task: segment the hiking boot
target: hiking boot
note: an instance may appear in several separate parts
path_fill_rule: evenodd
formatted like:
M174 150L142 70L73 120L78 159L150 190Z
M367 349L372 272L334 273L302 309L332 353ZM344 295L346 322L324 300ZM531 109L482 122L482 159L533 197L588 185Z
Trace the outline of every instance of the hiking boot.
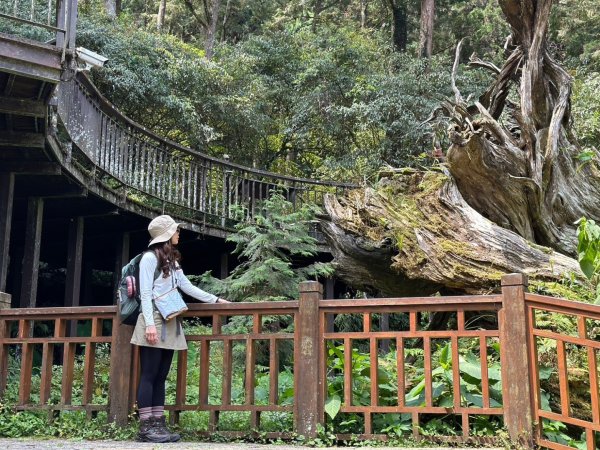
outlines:
M167 427L166 424L166 420L165 416L160 416L162 417L154 417L154 422L156 429L160 430L161 433L166 433L169 437L169 442L176 442L180 440L181 438L180 434L171 432Z
M144 442L161 443L170 442L170 435L166 432L156 426L154 421L152 417L144 420L140 420L138 439L139 441Z

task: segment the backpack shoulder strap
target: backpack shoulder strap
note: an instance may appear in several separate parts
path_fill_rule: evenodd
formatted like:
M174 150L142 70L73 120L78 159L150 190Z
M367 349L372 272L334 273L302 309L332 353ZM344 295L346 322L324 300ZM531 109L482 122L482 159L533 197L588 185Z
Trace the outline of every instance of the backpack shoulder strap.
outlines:
M158 279L161 273L161 271L159 267L158 266L158 259L157 261L157 265L154 272L154 280ZM154 254L153 250L146 250L142 252L142 258L146 253L150 253ZM140 259L141 261L141 258Z

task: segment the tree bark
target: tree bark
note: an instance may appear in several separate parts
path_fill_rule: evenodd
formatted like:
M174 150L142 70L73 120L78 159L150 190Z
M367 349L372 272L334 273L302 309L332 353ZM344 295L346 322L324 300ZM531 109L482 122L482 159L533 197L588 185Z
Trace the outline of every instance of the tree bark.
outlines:
M108 17L112 20L116 19L117 16L119 11L118 4L117 0L104 0L105 11Z
M361 29L365 29L366 27L367 18L368 6L367 0L361 0L360 5L360 19Z
M527 273L533 280L558 281L567 273L581 273L575 260L546 248L536 245L488 220L467 204L449 173L407 171L388 174L388 178L383 178L376 189L368 188L353 191L341 198L330 196L325 199L327 218L322 218L321 225L332 250L337 275L351 286L387 296L429 295L439 291L447 292L482 293L497 287L503 274L514 272Z
M388 5L390 6L392 13L392 34L393 44L396 51L402 52L406 51L408 37L407 6L404 0L388 0Z
M166 0L160 0L159 8L158 12L157 21L157 28L160 32L161 31L164 25L165 16L166 12Z
M424 58L431 58L433 47L433 35L435 11L435 0L421 0L420 34L419 45L419 57Z
M585 165L579 163L577 142L570 129L570 112L571 76L554 60L547 47L547 29L552 2L543 0L501 0L500 5L512 29L508 58L500 71L488 65L496 74L496 80L474 106L467 107L464 103L446 104L446 110L453 120L450 138L453 143L447 153L449 169L466 201L486 217L532 242L554 248L565 254L575 255L577 239L574 222L583 216L600 218L600 169L597 164L598 158ZM520 97L519 105L508 100L508 93L515 86ZM472 64L481 66L480 61L474 60Z
M206 58L210 60L213 55L214 46L219 15L221 3L221 0L212 0L209 21L206 38L205 45L205 50Z

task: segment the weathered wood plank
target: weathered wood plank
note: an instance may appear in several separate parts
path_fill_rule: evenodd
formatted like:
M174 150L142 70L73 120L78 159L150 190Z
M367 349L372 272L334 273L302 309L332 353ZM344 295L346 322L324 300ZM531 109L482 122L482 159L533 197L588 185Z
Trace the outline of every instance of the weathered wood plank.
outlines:
M131 380L132 358L132 348L130 341L133 331L133 327L121 324L118 318L113 321L113 333L111 347L110 379L111 379L109 396L110 400L109 419L122 426L127 423L129 411L129 391Z
M47 107L43 101L37 101L28 99L24 99L2 96L0 96L0 113L16 114L21 116L43 118L47 115Z
M28 133L10 132L0 134L0 147L8 147L31 148L44 148L45 139L44 135L36 133Z
M319 351L320 347L319 334L319 303L323 295L322 284L312 281L300 283L299 317L295 343L295 358L296 364L295 391L304 393L296 398L297 413L296 418L296 430L299 434L309 437L317 436L317 424L321 421L323 404L321 387L323 382L319 375ZM344 392L352 391L352 386L345 383Z
M11 229L14 194L14 175L10 173L0 173L0 209L3 213L0 216L0 292L5 291L9 264L9 253Z
M41 243L42 223L44 202L42 198L36 197L32 197L28 199L27 220L25 235L25 249L22 268L22 280L21 287L20 304L22 308L31 307L35 307L36 303L38 282L39 263Z
M59 83L62 69L61 64L61 52L54 46L40 43L21 38L11 36L4 33L0 33L0 70L11 73L54 83Z
M504 299L500 316L501 320L500 333L503 345L501 354L502 382L505 415L504 420L510 436L514 442L522 441L527 444L532 437L533 430L532 428L533 418L531 388L531 364L537 364L537 361L529 361L528 355L527 336L529 328L525 303L525 292L527 288L527 277L520 274L512 274L502 277L502 292Z

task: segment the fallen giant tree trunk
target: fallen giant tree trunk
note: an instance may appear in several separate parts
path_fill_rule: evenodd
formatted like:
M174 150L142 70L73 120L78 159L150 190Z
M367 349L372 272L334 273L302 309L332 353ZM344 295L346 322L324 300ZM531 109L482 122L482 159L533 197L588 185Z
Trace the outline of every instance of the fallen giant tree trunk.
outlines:
M337 274L351 285L387 296L426 295L438 291L476 293L486 292L498 285L503 274L513 272L523 272L538 280L555 281L570 273L581 273L575 260L547 248L532 244L512 231L502 228L484 217L467 204L450 176L437 172L400 171L381 180L377 188L369 188L349 192L344 198L326 197L325 206L329 218L321 223L332 249Z
M386 295L435 292L441 288L464 292L476 292L488 289L506 272L522 272L542 280L558 280L570 272L582 276L577 262L565 255L575 256L577 250L576 221L583 216L598 220L600 216L600 154L585 165L578 158L580 151L570 130L571 77L554 59L547 46L547 32L552 0L498 0L512 31L507 47L507 59L502 69L476 59L470 63L495 71L496 79L475 105L467 105L453 81L454 99L442 105L451 122L446 175L430 173L397 174L383 181L377 189L356 190L341 199L327 198L326 208L330 218L321 224L329 239L340 276L352 285L372 288ZM518 105L508 99L511 90L519 98ZM457 51L453 80L459 60Z
M578 158L580 151L570 130L570 111L571 77L554 59L547 46L547 30L552 2L547 0L500 0L500 5L512 29L511 37L507 46L508 57L503 67L499 70L495 81L473 106L467 107L455 87L455 104L445 103L445 109L454 122L449 136L453 144L448 151L448 167L466 201L477 210L496 223L515 232L530 241L553 248L565 254L575 255L577 246L576 227L573 223L583 216L596 219L600 217L600 170L597 164L599 157L598 152L594 161L584 165ZM520 100L518 105L508 101L510 90L516 90ZM494 70L494 66L472 59L472 64Z

